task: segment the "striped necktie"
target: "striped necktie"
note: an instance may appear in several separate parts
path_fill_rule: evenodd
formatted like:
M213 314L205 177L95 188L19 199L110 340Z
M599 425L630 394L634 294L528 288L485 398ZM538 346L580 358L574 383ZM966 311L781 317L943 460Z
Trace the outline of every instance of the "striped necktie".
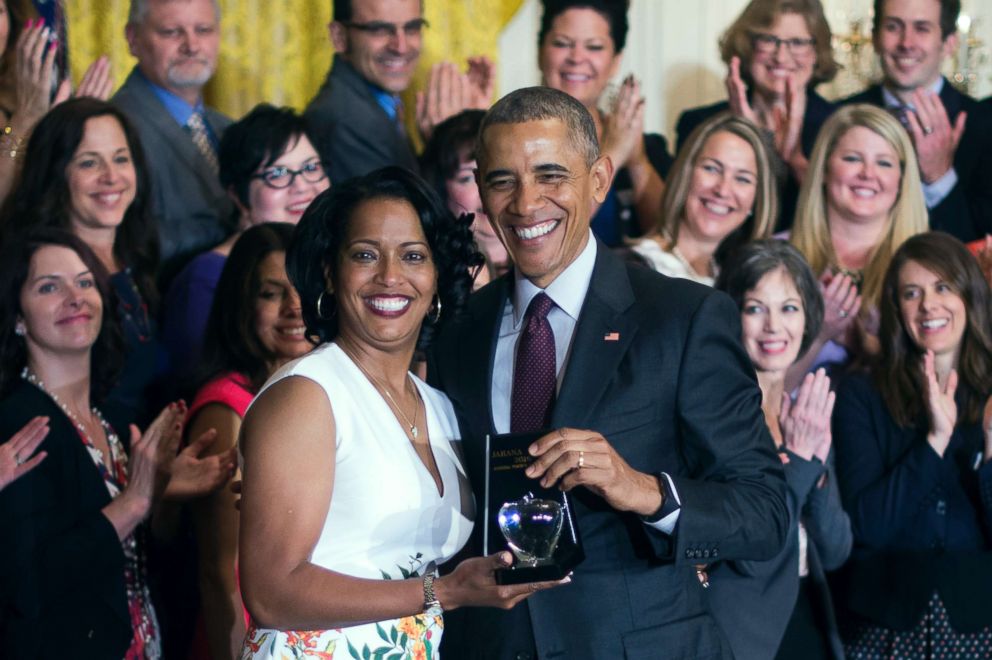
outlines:
M217 155L209 135L207 127L201 112L195 111L190 117L186 123L186 127L190 134L193 142L210 167L212 172L216 175L219 171L219 167Z

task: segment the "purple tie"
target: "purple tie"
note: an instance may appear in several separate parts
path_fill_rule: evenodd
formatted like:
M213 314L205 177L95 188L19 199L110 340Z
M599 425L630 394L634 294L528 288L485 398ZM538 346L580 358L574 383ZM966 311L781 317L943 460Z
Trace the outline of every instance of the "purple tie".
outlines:
M542 429L550 423L556 385L556 356L554 335L547 316L555 304L543 291L532 299L525 314L524 327L520 337L515 364L511 404L511 432L517 433Z

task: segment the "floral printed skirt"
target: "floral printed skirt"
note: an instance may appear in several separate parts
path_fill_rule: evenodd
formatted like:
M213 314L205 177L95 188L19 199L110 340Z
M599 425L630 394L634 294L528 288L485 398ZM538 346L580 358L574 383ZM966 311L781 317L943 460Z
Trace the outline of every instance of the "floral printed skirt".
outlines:
M910 630L898 631L867 624L858 625L846 635L844 648L846 657L850 660L975 660L992 658L992 627L986 627L977 632L966 634L957 632L951 627L946 608L935 592L928 604L927 610L920 622Z
M249 625L241 655L241 660L296 660L309 659L332 660L367 660L372 658L386 660L437 660L443 625L442 616L431 617L421 614L413 616L350 627L317 631L281 631L256 627L253 622Z

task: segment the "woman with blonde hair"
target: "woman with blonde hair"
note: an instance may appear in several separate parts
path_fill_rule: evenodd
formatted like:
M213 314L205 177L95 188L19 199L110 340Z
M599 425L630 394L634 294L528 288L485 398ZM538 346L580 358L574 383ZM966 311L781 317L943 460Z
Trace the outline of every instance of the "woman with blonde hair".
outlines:
M718 273L720 259L741 243L769 237L778 214L778 199L769 148L759 128L750 121L725 112L701 124L692 134L674 163L662 202L661 215L656 231L634 244L631 248L657 271L669 276L686 278L711 286Z
M809 169L801 190L791 239L824 283L825 315L823 327L810 352L814 356L830 344L836 344L817 358L816 363L846 361L851 350L873 353L877 346L877 313L884 277L892 256L906 239L928 230L928 220L915 153L908 135L896 119L884 110L870 105L851 105L840 109L825 123L812 153Z

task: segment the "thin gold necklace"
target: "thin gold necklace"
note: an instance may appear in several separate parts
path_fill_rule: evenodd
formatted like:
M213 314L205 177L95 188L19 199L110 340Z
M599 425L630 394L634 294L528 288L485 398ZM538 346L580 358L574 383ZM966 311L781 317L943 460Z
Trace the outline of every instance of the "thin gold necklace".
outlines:
M392 409L396 411L401 416L403 421L409 428L409 432L413 440L419 439L419 430L417 423L420 405L420 395L415 385L412 387L415 395L415 408L412 423L408 416L403 411L387 388L361 364L357 357L339 343L338 345L341 349L369 380L380 394L384 394L388 399L391 404ZM412 377L407 373L408 382L412 384Z

